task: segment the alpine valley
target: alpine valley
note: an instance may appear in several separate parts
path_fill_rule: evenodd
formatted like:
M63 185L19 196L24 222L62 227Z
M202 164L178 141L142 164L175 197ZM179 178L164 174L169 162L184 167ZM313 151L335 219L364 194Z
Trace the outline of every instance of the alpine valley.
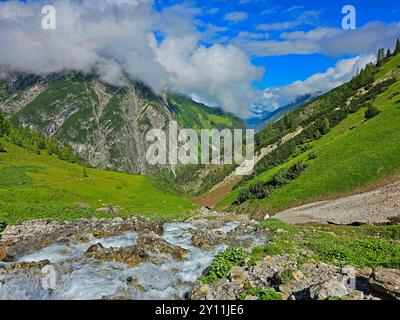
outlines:
M125 77L119 86L107 84L94 74L68 72L37 75L1 69L0 89L0 299L124 299L295 300L308 299L331 300L361 300L400 299L400 41L395 52L379 53L377 61L369 63L349 81L323 94L312 97L308 95L262 119L256 138L255 168L251 175L242 177L235 174L236 165L150 166L146 160L146 133L151 129L167 130L168 122L177 121L179 128L204 129L245 129L245 122L234 115L195 101L186 95L170 91L156 93L144 83ZM44 267L58 273L55 287L48 290L42 286ZM186 309L167 309L163 304L160 313L188 315Z

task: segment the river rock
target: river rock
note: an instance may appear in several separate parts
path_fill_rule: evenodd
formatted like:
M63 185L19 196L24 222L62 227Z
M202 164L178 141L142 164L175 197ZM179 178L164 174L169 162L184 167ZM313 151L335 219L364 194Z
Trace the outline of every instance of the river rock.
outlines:
M357 277L361 278L368 279L370 278L373 272L374 271L370 268L366 267L367 268L363 268L357 269L356 273Z
M344 275L352 276L356 276L357 273L355 268L354 267L350 265L347 265L343 267L342 266L341 273Z
M361 291L356 290L348 289L349 293L348 295L342 297L342 300L364 300L364 293Z
M231 270L229 274L229 277L231 281L232 282L236 285L242 285L244 282L246 278L247 273L246 272L243 268L236 266L234 266Z
M172 245L158 235L153 232L139 234L137 245L140 247L152 252L164 253L169 254L176 260L183 260L187 256L188 250L181 247Z
M87 256L93 259L100 261L114 261L124 263L132 267L142 262L149 261L150 258L143 248L139 248L138 246L131 246L124 248L103 248L102 250L89 253L87 253Z
M203 295L206 295L208 293L210 289L209 285L203 285L199 288L198 292Z
M0 246L0 261L6 261L8 257L8 247L4 245L2 246Z
M116 214L118 214L120 210L118 207L114 206L105 206L107 207L103 207L96 209L96 211L101 212Z
M347 289L344 285L344 284L337 280L333 279L328 281L322 282L311 287L310 288L310 295L312 299L323 300L324 300L330 297L342 297L348 295L349 293Z
M86 250L86 254L90 254L102 252L104 249L103 245L101 243L97 243L89 247L87 251Z
M391 269L379 268L374 271L371 279L370 280L371 285L378 291L384 294L389 295L396 299L400 300L400 270L396 269Z

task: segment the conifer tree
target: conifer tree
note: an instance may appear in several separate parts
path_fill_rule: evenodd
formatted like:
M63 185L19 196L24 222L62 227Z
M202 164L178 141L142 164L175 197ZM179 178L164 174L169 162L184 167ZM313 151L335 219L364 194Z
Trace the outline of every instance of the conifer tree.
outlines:
M398 38L396 43L396 47L394 53L394 55L396 55L400 53L400 38Z
M382 48L378 50L377 61L377 65L380 66L381 66L385 58L384 49Z

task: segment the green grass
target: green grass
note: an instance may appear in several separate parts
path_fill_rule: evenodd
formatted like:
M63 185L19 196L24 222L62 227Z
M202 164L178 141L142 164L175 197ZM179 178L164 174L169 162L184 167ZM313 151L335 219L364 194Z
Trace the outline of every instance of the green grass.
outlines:
M188 200L165 193L156 188L147 177L87 168L85 170L82 166L65 162L46 154L38 155L16 146L0 138L0 140L7 152L0 154L0 219L11 225L26 220L42 218L47 218L57 220L71 220L83 217L116 217L112 214L98 212L94 210L107 205L122 207L118 216L140 215L156 219L172 219L185 217L196 206ZM88 204L92 209L79 209L79 204Z
M221 201L219 205L224 206L228 205L237 198L240 190L257 181L268 181L277 171L290 166L299 161L308 161L309 168L298 178L282 188L275 191L268 198L261 200L255 200L245 205L249 208L260 208L274 212L290 207L336 195L343 195L367 187L372 184L388 179L400 172L400 81L397 81L383 93L374 98L373 105L382 111L379 115L367 121L364 118L365 108L351 115L320 139L311 143L312 148L301 154L291 158L285 163L270 170L266 171L247 183L242 187L235 190ZM316 159L308 160L309 154L317 154Z
M252 265L266 255L279 255L287 253L292 254L301 252L305 249L310 250L311 256L299 256L298 263L301 264L301 260L309 261L310 257L317 261L321 261L339 266L350 265L357 267L366 267L375 268L379 267L394 268L400 268L400 226L384 226L380 227L372 226L353 227L347 226L340 227L336 226L296 227L288 225L276 219L270 219L261 223L260 226L273 232L273 238L271 242L263 246L253 248L251 261ZM283 277L289 279L289 269L287 275Z
M237 248L229 247L223 252L218 253L213 262L207 274L201 277L200 276L200 281L205 284L211 284L220 279L226 277L233 266L242 266L245 264L248 254L245 250L241 248Z
M212 108L200 103L198 103L185 96L178 94L168 93L167 96L168 101L172 110L176 115L178 123L184 128L190 128L195 130L208 129L216 129L231 128L240 129L245 127L243 121L229 113L224 112L220 109L216 108Z
M378 73L375 75L375 79L378 79L382 77L388 73L389 72L397 68L398 67L400 67L400 54L397 55L392 57L391 57L388 62L383 65L380 69Z

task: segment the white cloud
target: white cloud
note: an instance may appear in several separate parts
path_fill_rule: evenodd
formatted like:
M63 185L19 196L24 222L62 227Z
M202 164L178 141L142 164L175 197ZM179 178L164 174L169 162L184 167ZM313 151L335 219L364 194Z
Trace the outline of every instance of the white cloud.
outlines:
M346 30L335 28L319 27L306 32L302 31L284 32L280 34L280 39L276 40L253 39L249 37L245 38L241 38L237 37L233 42L244 51L250 55L255 56L277 56L293 54L313 54L318 53L333 56L340 56L346 54L358 55L359 54L375 54L379 48L386 48L393 47L396 40L400 33L400 23L392 23L388 24L382 23L369 23L355 30Z
M224 18L227 22L228 21L235 23L246 20L248 18L248 14L246 12L242 12L234 11L236 12L231 12L225 15Z
M208 48L196 44L196 39L187 37L180 39L170 39L163 42L157 49L158 62L165 67L168 73L172 75L171 82L173 86L180 88L186 92L191 92L193 96L200 97L205 101L214 104L217 102L229 106L229 111L241 116L246 117L250 115L249 108L250 104L254 101L255 93L250 84L262 76L263 70L255 67L251 65L248 58L244 53L234 46L230 45L226 47L219 45L214 45Z
M303 25L314 25L318 19L319 17L319 13L315 11L307 11L303 13L300 16L293 20L281 22L262 24L257 27L257 29L263 31L284 30L291 29L298 26Z
M367 55L365 56L358 56L354 58L346 59L338 61L335 67L331 67L323 73L318 73L311 76L303 81L296 81L286 86L269 88L264 91L260 102L268 108L268 109L273 110L293 102L299 97L310 94L313 95L326 92L334 88L339 86L348 81L360 70L367 64L375 60L375 55Z
M239 49L231 45L216 45L208 47L199 45L201 37L196 30L196 16L202 13L202 10L186 4L180 4L165 8L162 12L155 11L153 0L109 0L97 1L93 0L73 1L50 0L45 4L53 4L57 11L57 29L52 31L41 30L41 3L34 1L23 3L15 1L0 3L0 64L13 69L41 74L66 70L74 70L86 72L96 71L104 80L119 85L123 72L127 73L132 78L143 80L157 90L172 88L190 95L196 94L211 102L239 115L246 115L255 93L251 88L250 83L259 78L263 70L253 67L247 56ZM154 35L155 30L164 37L160 44Z
M298 40L317 41L322 39L326 39L335 35L339 34L341 31L337 28L332 28L321 27L310 30L309 32L302 31L285 32L280 35L280 38L287 40Z
M379 48L383 48L394 47L396 40L400 34L400 22L387 24L383 23L373 22L365 25L361 28L354 30L343 30L327 38L322 38L319 44L321 53L332 55L353 54L372 53L376 53Z

